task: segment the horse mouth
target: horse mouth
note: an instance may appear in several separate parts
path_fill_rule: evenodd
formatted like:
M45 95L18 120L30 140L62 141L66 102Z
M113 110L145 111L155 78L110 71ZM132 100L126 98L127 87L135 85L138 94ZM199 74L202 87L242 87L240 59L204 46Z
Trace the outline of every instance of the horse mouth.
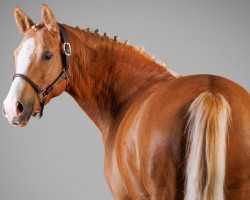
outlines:
M28 121L23 121L23 122L19 124L20 123L12 122L12 124L15 128L16 127L23 127L27 125Z
M29 114L25 114L20 117L14 117L12 120L11 124L15 127L23 127L27 125L29 121L31 116L33 116L34 108L33 106L28 113Z
M16 120L14 119L11 124L15 127L23 127L27 125L31 117L31 116L35 118L41 118L40 113L42 112L38 111L34 111L34 108L32 108L30 112L24 120L20 119Z

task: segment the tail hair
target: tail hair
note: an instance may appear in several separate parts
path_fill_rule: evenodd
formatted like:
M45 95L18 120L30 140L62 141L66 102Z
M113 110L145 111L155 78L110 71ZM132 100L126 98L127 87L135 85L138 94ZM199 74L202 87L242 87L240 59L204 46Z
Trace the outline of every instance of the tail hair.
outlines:
M186 179L186 185L185 200L224 200L224 182L225 172L226 150L226 145L227 129L231 116L231 109L226 99L220 94L213 94L208 92L204 92L197 97L192 103L189 109L189 118L187 126L187 156Z

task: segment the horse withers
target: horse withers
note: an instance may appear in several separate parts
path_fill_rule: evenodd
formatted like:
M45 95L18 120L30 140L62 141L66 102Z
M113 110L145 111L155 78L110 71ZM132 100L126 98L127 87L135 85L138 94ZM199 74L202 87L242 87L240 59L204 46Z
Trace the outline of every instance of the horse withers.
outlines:
M118 42L118 37L112 39L105 33L102 37L97 30L75 28L57 23L52 12L47 6L43 4L42 13L42 22L36 24L17 6L14 13L16 22L20 32L24 33L24 38L14 53L15 57L16 73L9 92L3 104L3 111L10 124L21 127L27 124L31 116L42 115L44 106L53 98L65 91L71 95L98 127L102 133L105 150L104 166L106 179L114 199L124 200L135 199L142 200L147 199L158 200L162 199L187 200L218 200L229 199L246 200L250 199L250 95L244 88L229 80L218 76L204 75L181 76L172 72L164 66L157 63L141 49L130 46L126 40L124 44Z

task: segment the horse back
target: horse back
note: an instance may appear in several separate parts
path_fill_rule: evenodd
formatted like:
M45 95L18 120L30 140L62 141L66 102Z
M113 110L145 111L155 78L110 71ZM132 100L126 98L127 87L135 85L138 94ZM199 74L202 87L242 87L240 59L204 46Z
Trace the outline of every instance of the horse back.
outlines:
M154 88L150 88L139 94L123 119L117 134L116 147L116 153L120 173L124 180L129 192L136 196L139 193L133 190L141 191L140 194L144 196L149 196L153 199L160 199L167 194L170 199L184 199L185 181L186 153L186 131L188 116L188 110L192 102L201 94L205 92L209 92L215 94L221 94L227 101L231 109L231 121L228 127L228 134L226 158L225 195L233 199L250 199L249 195L250 181L249 182L250 168L250 96L247 91L237 84L227 79L218 76L208 75L195 75L183 77L167 82L162 82Z

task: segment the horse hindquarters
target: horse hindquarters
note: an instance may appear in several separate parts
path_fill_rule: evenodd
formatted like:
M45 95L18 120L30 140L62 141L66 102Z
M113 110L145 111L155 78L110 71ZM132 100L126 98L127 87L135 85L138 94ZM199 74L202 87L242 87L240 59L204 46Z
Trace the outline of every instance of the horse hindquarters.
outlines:
M231 110L227 101L222 95L205 92L200 95L194 100L189 109L189 113L190 115L188 123L188 153L186 175L186 191L185 200L224 200L224 186L225 168L226 146L226 142L227 128L231 114Z

